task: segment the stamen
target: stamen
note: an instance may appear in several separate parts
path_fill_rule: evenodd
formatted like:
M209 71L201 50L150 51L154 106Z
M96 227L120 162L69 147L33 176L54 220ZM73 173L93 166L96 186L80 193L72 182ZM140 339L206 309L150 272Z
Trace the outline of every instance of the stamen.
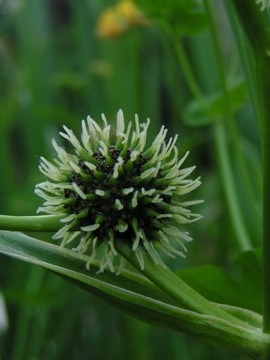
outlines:
M133 208L137 207L138 203L138 191L136 190L132 198L131 204Z
M85 194L83 192L75 182L73 182L72 185L77 194L83 199L86 199L87 198Z
M118 199L116 199L115 202L115 206L118 211L123 209L124 207L120 200Z

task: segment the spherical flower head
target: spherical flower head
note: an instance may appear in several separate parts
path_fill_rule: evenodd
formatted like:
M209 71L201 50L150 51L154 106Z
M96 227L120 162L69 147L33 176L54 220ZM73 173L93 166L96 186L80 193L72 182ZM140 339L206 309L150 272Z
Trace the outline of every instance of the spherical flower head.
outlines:
M62 239L62 247L71 243L77 246L72 249L81 254L88 255L87 268L96 256L101 256L100 272L107 268L114 272L117 253L115 246L116 241L124 241L129 244L139 262L141 268L144 269L143 247L155 263L164 266L159 250L172 257L183 255L186 250L183 242L192 240L182 228L183 224L197 221L201 216L190 211L189 207L201 201L187 201L184 196L200 185L200 179L193 180L188 177L195 167L181 168L188 154L179 160L176 144L177 136L166 141L167 130L163 125L151 145L147 148L147 132L150 120L140 124L136 115L134 123L129 122L126 128L122 110L117 113L116 129L111 128L103 114L103 124L102 128L90 117L82 121L81 140L77 138L71 130L64 126L64 131L59 134L73 146L73 153L67 152L53 140L52 144L58 156L51 163L42 157L39 168L48 180L37 185L34 191L46 201L37 211L57 215L63 214L62 227L54 236L55 239ZM121 258L120 268L125 264Z
M261 4L261 11L265 11L263 10L268 9L270 8L270 0L257 0L256 2L257 4Z

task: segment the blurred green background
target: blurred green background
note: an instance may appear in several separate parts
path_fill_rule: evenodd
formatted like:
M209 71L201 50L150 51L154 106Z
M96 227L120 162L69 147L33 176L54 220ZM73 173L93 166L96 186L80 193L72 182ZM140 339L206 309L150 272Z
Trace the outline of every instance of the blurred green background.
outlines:
M226 205L219 169L212 123L199 110L185 81L184 70L179 63L179 53L175 49L168 23L178 24L178 39L203 93L209 99L219 96L221 85L207 18L199 1L192 2L199 6L197 13L188 8L188 1L179 1L179 8L169 20L160 12L153 10L168 6L165 2L141 1L137 4L150 13L147 24L131 24L119 35L98 36L97 29L101 16L111 6L116 6L117 1L101 0L0 0L0 210L2 214L33 215L41 202L33 193L35 184L44 180L38 170L39 156L51 157L51 137L58 138L58 133L64 123L78 134L81 120L89 115L99 122L103 113L114 123L118 109L123 109L126 120L133 120L136 112L141 121L151 118L150 142L163 123L168 127L170 135L179 134L179 149L181 155L191 150L186 166L196 165L195 176L201 176L203 184L194 196L206 201L195 210L203 214L204 219L189 229L194 241L188 245L188 258L175 260L170 264L175 269L210 263L230 269L235 253L239 250ZM7 324L0 320L0 359L5 360L108 359L152 360L156 359L189 360L221 359L245 359L227 351L207 345L195 339L164 329L154 328L127 316L61 279L39 268L0 255L0 292L6 312ZM227 81L231 84L242 84L232 95L236 97L235 114L236 137L252 187L252 196L257 199L255 213L250 208L248 190L243 186L241 170L234 154L234 135L229 126L226 134L236 187L247 230L255 247L260 244L260 221L261 185L258 131L244 81L240 55L221 1L213 1L213 13L218 20L218 33ZM50 242L50 235L33 234ZM4 311L0 307L0 316L3 320ZM232 276L238 276L236 271L230 270Z

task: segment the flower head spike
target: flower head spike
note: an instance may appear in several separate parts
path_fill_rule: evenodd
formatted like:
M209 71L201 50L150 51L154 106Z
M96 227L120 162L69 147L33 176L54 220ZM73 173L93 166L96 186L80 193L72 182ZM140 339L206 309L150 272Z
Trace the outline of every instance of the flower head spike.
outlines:
M270 0L256 0L257 5L258 4L261 4L261 11L265 11L263 10L268 9L270 8Z
M181 228L181 225L198 220L201 216L190 211L189 206L199 203L199 201L186 201L184 196L200 185L200 179L193 180L188 177L195 167L181 168L188 154L179 160L176 144L177 137L165 140L167 131L163 126L151 145L147 148L147 132L150 120L140 124L137 115L133 125L131 121L126 128L123 114L121 110L117 114L116 128L112 129L103 114L103 126L99 126L94 120L89 117L82 121L82 132L80 141L71 130L64 126L65 132L60 132L61 136L73 146L73 153L68 153L53 140L53 145L58 156L52 163L41 157L40 170L48 180L37 185L35 192L46 201L38 210L49 214L63 214L63 226L53 237L62 240L62 246L73 246L69 243L75 244L74 250L81 254L89 255L88 266L97 254L101 255L100 270L107 268L114 272L114 258L118 255L114 245L119 239L129 243L143 270L144 264L142 248L144 248L155 263L165 266L160 257L159 249L170 256L183 255L185 248L183 242L192 240ZM174 245L173 239L178 243L178 247Z

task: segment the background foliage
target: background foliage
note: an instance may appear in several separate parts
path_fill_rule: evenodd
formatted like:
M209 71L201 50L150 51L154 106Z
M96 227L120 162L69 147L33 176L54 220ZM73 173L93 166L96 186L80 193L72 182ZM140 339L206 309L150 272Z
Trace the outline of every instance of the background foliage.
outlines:
M114 120L118 108L123 109L126 119L133 119L136 112L142 121L150 116L152 137L163 123L169 128L170 134L179 133L179 152L192 151L187 162L197 166L196 174L201 175L203 184L195 195L206 202L197 209L205 218L190 229L195 242L188 244L188 258L173 260L171 267L175 269L185 268L184 275L188 279L191 267L206 264L222 266L229 273L228 286L237 306L237 296L242 298L246 295L235 286L244 271L250 279L249 288L258 280L260 264L250 269L245 265L249 262L256 263L253 253L248 259L235 255L241 250L247 250L239 240L239 233L233 224L219 151L220 140L216 130L217 119L224 118L222 134L230 164L244 231L254 248L261 244L261 178L258 130L243 73L242 65L245 59L238 49L227 14L222 1L212 1L212 12L218 23L217 32L221 64L218 59L208 17L200 2L180 1L136 1L149 20L148 26L131 26L119 36L104 39L97 36L97 25L101 14L110 6L116 6L114 1L82 0L78 2L67 0L7 0L0 2L0 208L1 214L22 215L34 214L41 201L33 194L34 185L43 179L37 168L41 154L49 158L52 149L50 141L64 124L78 132L81 120L89 114L97 121L103 111L109 120ZM163 329L153 328L128 316L42 269L0 255L0 292L6 308L8 323L7 328L0 323L0 359L107 359L174 359L191 360L241 358L226 351L212 347L186 336ZM260 295L255 290L247 307L259 311ZM206 280L217 285L222 274L211 268L213 277L206 271ZM224 109L224 78L231 110L229 114ZM196 80L200 93L192 85L192 76ZM44 239L50 241L50 235L42 235Z

